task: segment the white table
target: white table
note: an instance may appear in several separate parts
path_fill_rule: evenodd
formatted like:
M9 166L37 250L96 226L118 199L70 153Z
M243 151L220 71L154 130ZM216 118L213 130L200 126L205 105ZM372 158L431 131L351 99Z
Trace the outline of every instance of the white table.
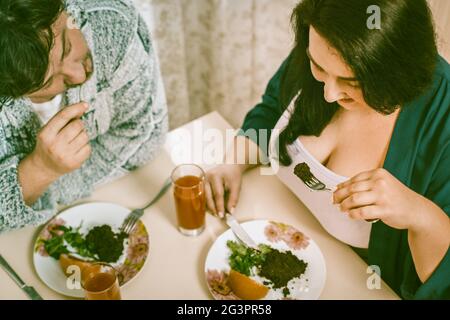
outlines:
M169 191L158 203L146 211L143 220L150 233L150 252L147 262L140 274L122 289L122 298L127 299L211 299L204 277L204 264L209 248L217 237L227 229L226 224L208 214L206 231L198 238L189 238L182 235L177 231L175 209L172 196ZM327 268L327 281L320 299L398 299L397 295L383 283L380 289L369 290L366 283L368 279L367 266L349 247L330 236L297 198L274 176L262 176L257 168L245 173L240 201L235 213L240 221L256 219L272 219L293 225L315 240L323 252ZM129 175L99 188L91 198L82 201L102 201L113 202L131 208L139 207L147 202L159 189L176 164L188 160L180 158L183 149L185 157L195 156L190 161L202 164L199 156L202 151L202 143L192 144L187 143L188 133L193 133L195 141L203 141L207 145L208 137L201 134L208 129L215 128L223 132L232 127L215 111L170 133L165 148L152 162ZM67 298L49 289L38 277L34 269L32 259L33 244L39 228L30 227L0 235L0 252L27 284L32 286L46 299L64 299ZM29 299L2 270L0 270L0 299Z

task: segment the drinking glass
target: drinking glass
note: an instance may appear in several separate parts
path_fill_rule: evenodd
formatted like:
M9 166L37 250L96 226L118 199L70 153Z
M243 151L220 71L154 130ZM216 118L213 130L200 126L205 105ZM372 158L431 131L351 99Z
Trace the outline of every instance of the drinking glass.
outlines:
M204 231L205 225L206 206L205 185L205 174L202 168L193 164L185 164L177 167L173 170L171 177L174 187L173 189L177 215L178 229L183 235L190 236L198 236Z
M94 263L82 269L81 284L85 292L85 300L121 300L120 288L117 271L111 265L104 263Z

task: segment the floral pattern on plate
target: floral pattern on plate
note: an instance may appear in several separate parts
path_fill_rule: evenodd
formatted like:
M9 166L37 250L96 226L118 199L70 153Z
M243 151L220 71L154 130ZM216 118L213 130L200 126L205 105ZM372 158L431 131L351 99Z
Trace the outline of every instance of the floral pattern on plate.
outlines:
M228 273L223 271L215 270L208 270L206 273L207 282L210 289L212 293L217 300L240 300L232 291L228 284Z
M149 239L147 231L144 225L140 220L138 222L130 234L124 247L125 258L123 262L114 263L112 264L118 272L119 282L121 286L125 284L135 276L142 268L148 255L149 247ZM44 242L51 239L54 233L59 236L63 234L63 231L54 229L60 226L66 225L66 221L60 218L55 218L44 227L37 239L35 246L35 251L42 257L50 257L45 249Z
M310 239L305 235L292 226L282 223L270 221L268 225L264 228L264 233L267 238L269 242L274 243L281 241L285 242L289 248L296 250L305 249L308 247Z
M64 274L58 261L48 255L44 247L44 241L52 238L52 232L61 233L56 227L63 225L74 227L81 226L80 232L85 234L95 226L108 225L114 230L118 230L126 217L132 210L113 203L103 202L89 202L68 208L61 212L43 227L36 240L34 246L33 263L37 274L44 283L50 288L63 295L76 298L84 298L84 291L79 287L69 285L68 277ZM126 285L134 279L143 268L149 254L149 244L150 244L148 231L142 221L139 221L124 244L124 250L117 262L112 264L119 273L119 282L121 286Z

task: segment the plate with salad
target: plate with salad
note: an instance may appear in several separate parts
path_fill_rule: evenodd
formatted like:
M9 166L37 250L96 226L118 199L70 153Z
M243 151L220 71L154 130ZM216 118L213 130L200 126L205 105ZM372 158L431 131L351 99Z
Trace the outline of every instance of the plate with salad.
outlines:
M33 262L38 275L47 286L59 293L70 297L83 298L84 293L80 285L80 277L82 268L90 263L101 262L109 263L117 270L120 286L124 286L135 278L146 262L149 251L149 236L145 226L140 220L129 235L122 233L119 229L123 221L131 210L113 203L95 202L78 205L65 210L59 214L46 224L40 232L34 244Z
M204 270L207 284L212 296L218 300L314 300L320 298L326 279L326 265L320 249L312 239L294 227L284 223L265 220L255 220L240 224L258 245L258 250L247 247L236 238L231 229L228 230L218 237L208 252Z

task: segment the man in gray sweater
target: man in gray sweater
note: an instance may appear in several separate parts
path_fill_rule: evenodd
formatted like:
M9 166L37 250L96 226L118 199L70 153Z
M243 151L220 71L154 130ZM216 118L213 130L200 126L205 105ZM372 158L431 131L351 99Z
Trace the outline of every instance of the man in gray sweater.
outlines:
M91 194L96 185L122 175L149 161L162 144L167 130L167 108L157 59L147 28L130 0L0 0L0 100L0 232L43 223L55 214L58 205L64 205Z

